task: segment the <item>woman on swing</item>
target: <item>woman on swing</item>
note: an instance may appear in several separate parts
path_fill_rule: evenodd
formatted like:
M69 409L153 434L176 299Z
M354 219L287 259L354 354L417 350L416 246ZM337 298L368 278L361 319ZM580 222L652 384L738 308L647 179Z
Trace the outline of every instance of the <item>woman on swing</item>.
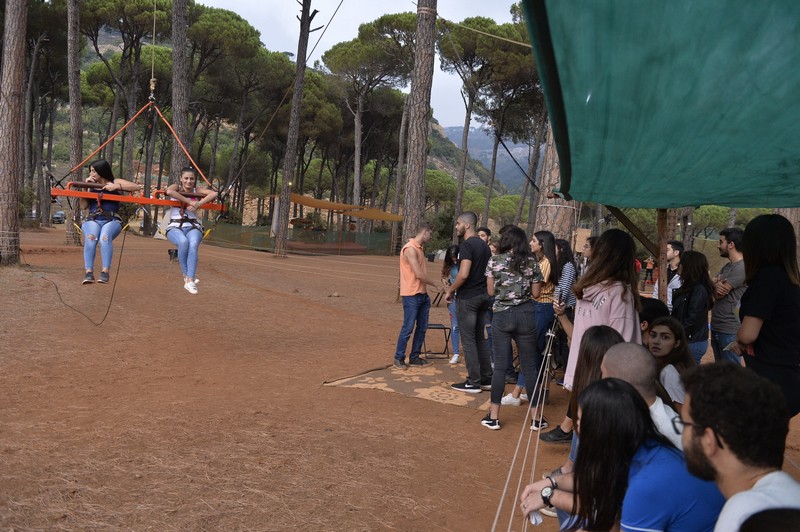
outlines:
M84 249L85 274L82 284L89 284L95 282L93 271L98 240L100 243L102 269L99 276L98 282L104 284L109 282L109 273L113 252L113 239L119 235L122 229L122 221L118 214L120 207L120 202L116 201L104 200L100 196L98 201L80 198L80 208L85 211L88 207L89 212L81 228L85 238ZM119 194L141 190L141 185L122 179L115 179L110 164L102 158L89 165L89 174L85 182L101 185L101 187L92 189L101 192L107 192Z
M217 196L217 192L206 188L196 189L196 173L193 167L184 167L181 171L179 183L172 184L167 188L166 193L169 197L182 203L182 207L171 207L170 223L167 227L167 238L178 247L178 259L184 276L184 288L191 294L197 294L198 290L196 284L198 280L195 277L198 258L198 247L203 238L203 228L197 216L201 206L214 200Z

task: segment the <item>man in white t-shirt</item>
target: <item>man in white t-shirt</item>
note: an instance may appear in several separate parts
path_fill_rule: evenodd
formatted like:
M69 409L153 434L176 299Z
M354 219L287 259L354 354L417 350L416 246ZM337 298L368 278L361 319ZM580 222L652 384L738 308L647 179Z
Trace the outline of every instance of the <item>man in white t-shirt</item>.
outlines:
M646 348L639 344L631 343L621 343L610 347L601 362L601 372L602 378L617 378L631 384L639 393L648 405L652 419L657 429L679 449L682 449L681 437L673 427L672 420L677 414L670 406L664 404L656 392L657 366L654 358Z
M763 510L778 508L800 509L800 484L781 469L783 461L789 418L785 400L779 388L750 370L730 363L699 365L684 376L686 398L680 419L676 419L676 425L683 426L683 441L687 467L692 474L704 480L714 480L727 501L716 523L715 532L737 531L748 517Z

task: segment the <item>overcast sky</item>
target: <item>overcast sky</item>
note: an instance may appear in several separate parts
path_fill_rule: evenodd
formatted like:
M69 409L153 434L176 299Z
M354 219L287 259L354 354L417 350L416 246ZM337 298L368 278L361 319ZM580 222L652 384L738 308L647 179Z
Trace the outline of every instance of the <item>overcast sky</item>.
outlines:
M296 18L300 12L300 5L294 0L198 0L200 4L231 10L239 14L261 33L261 40L270 51L287 51L296 55L300 24ZM409 0L344 0L313 54L308 59L309 67L336 43L355 39L360 24L372 21L385 14L416 11L416 4ZM459 92L461 85L459 77L441 72L437 57L434 69L434 78L431 103L435 118L444 126L462 126L465 112ZM468 17L481 16L491 18L498 23L511 22L509 9L514 2L510 0L438 0L437 9L439 16L457 23ZM319 10L311 27L326 26L341 0L313 0L311 8ZM309 46L310 51L323 29L311 34Z

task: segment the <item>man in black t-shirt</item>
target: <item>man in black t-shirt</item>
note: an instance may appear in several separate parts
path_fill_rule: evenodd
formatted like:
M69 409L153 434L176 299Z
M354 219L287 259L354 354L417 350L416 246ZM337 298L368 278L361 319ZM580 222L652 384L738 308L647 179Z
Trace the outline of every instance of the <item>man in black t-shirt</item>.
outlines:
M464 239L459 248L459 270L454 281L446 292L446 301L456 300L456 313L459 325L463 353L468 373L467 381L450 385L453 389L469 393L478 393L483 389L489 390L491 386L492 370L488 345L484 332L489 301L485 273L486 267L491 255L488 245L476 235L477 215L473 212L465 212L458 217L455 225L457 234Z

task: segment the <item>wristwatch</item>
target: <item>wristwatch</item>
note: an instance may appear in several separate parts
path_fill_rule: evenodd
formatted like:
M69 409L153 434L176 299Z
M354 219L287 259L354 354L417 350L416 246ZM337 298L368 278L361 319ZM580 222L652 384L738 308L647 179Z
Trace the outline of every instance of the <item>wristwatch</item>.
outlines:
M541 494L542 501L544 502L547 507L552 506L550 499L554 492L553 486L547 486L542 489Z

